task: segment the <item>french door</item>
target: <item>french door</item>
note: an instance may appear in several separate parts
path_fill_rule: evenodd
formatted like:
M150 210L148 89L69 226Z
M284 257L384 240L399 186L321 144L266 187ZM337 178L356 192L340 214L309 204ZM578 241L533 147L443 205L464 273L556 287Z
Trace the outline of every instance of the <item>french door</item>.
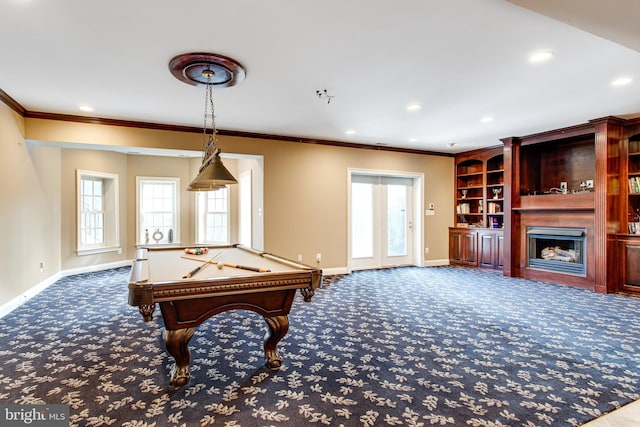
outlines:
M413 264L413 250L412 237L413 220L412 216L413 186L413 180L409 178L383 176L361 175L352 174L351 179L351 234L350 239L351 269L356 270Z

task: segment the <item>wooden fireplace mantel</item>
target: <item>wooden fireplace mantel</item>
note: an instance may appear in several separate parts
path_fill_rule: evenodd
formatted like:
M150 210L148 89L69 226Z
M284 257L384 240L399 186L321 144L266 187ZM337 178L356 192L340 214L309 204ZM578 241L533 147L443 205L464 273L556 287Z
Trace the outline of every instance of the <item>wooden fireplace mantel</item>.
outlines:
M560 212L581 211L593 212L595 208L594 201L594 192L582 192L584 193L562 194L549 194L520 196L520 201L519 205L512 208L513 211L523 212L526 211L556 211Z
M640 119L623 119L615 117L604 117L581 125L520 137L502 138L504 149L504 274L508 276L524 277L587 288L602 293L616 292L621 289L620 278L627 267L618 265L618 240L627 230L627 211L630 204L626 189L628 172L627 165L629 135L640 135ZM526 230L530 226L578 226L587 229L587 273L583 276L577 276L539 271L527 267ZM556 192L561 182L567 182L570 194L547 194ZM580 184L588 180L594 184L588 191L584 191ZM625 252L628 258L640 253L636 249ZM637 289L640 294L640 282Z

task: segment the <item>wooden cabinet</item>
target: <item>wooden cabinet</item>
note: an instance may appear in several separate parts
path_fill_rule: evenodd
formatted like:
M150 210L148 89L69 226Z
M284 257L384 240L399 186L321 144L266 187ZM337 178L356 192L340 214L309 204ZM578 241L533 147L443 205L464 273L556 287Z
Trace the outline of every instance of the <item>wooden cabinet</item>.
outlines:
M502 269L504 265L504 255L503 248L504 238L502 230L478 230L478 235L477 239L478 245L478 263L480 267L498 269Z
M618 278L618 291L640 295L640 120L635 120L625 130L622 146L623 150L620 182L628 185L621 187L621 220L620 233L617 237L618 241L616 262L610 263L611 268L617 270Z
M500 269L504 266L503 244L504 240L502 230L483 229L471 228L461 228L451 227L449 230L449 255L451 263L469 266L487 268Z
M474 266L478 266L477 257L477 246L476 241L477 235L476 231L462 228L449 228L449 240L450 252L449 256L452 263Z
M619 260L621 268L620 275L620 291L636 293L640 293L640 235L636 236L626 236L619 239L618 249L619 253Z
M456 193L455 200L456 215L455 222L458 226L450 228L449 234L450 256L450 263L487 268L502 268L504 264L503 240L504 214L504 162L503 147L470 151L456 155Z

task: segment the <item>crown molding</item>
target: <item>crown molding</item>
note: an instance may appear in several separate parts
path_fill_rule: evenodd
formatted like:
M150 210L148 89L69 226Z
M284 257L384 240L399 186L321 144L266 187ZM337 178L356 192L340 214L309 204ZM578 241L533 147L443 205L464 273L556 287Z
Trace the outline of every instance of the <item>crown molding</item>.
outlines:
M66 121L79 123L105 125L168 131L195 133L202 133L202 128L125 120L51 113L32 111L27 110L0 88L0 100L19 114L26 118L61 121ZM380 145L371 145L330 140L281 135L230 130L218 129L216 134L224 136L271 140L331 146L349 148L396 152L414 154L454 157L454 154L424 150L410 149Z

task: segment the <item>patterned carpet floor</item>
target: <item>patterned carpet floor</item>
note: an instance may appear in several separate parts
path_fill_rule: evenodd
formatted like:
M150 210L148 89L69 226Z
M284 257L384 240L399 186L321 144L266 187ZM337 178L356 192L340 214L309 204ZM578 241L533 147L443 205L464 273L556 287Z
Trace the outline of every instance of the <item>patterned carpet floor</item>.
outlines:
M603 295L580 289L506 277L497 272L457 267L404 268L357 272L327 279L309 304L297 295L290 317L290 330L278 346L285 363L278 372L263 367L262 338L267 328L262 318L253 312L240 311L221 313L198 327L190 343L192 381L180 390L168 386L172 360L162 348L162 318L144 324L136 308L127 305L128 268L63 278L0 321L0 402L19 404L70 404L71 426L304 426L577 426L640 397L640 299L618 295Z

